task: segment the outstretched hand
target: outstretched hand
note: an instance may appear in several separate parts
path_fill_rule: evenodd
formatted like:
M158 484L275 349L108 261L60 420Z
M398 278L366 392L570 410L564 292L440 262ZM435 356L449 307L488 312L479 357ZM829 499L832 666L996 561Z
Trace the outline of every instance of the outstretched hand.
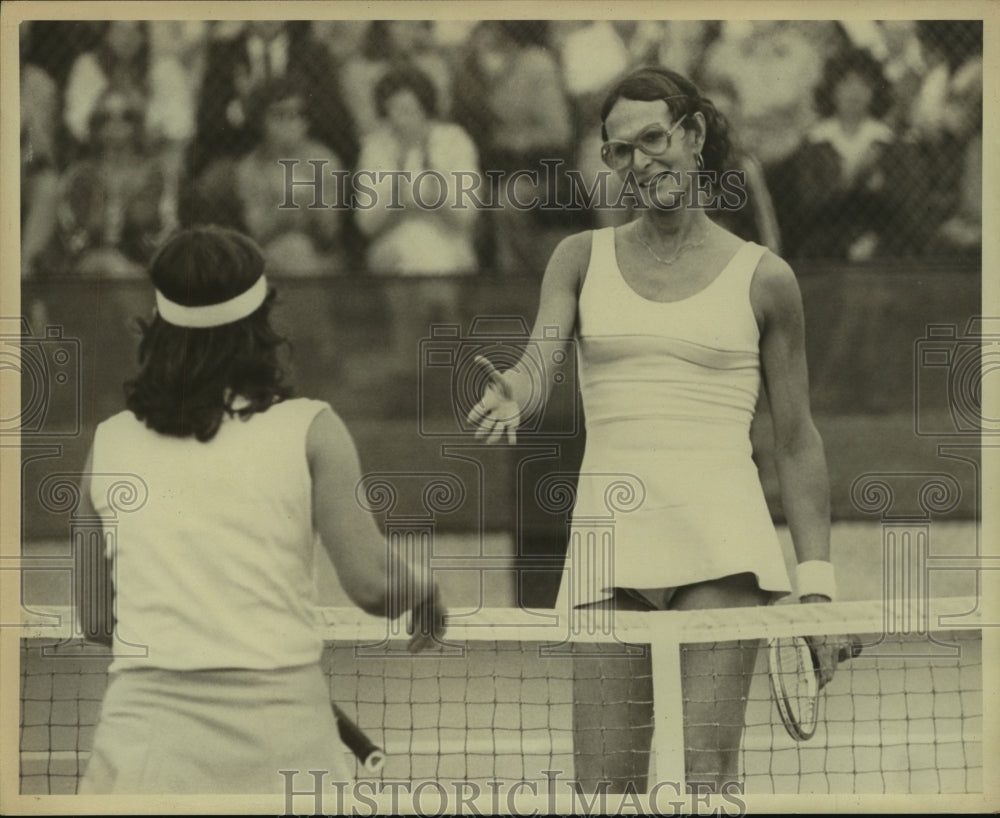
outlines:
M512 386L502 373L485 357L480 355L475 357L475 362L487 375L488 381L482 398L470 411L467 416L467 421L474 426L476 439L485 439L488 444L497 443L503 436L510 445L516 443L516 431L520 422L520 408L514 397Z

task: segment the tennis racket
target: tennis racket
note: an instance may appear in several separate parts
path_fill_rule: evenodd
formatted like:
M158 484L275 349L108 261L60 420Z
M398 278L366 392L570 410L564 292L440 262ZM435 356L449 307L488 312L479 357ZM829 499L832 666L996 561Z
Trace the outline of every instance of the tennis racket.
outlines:
M331 702L332 707L337 720L340 738L356 757L367 772L374 773L380 771L385 761L385 753L335 704Z
M798 741L809 740L815 733L818 721L820 685L819 676L819 661L812 647L803 636L773 638L769 643L768 652L770 682L773 696L780 716L787 731L792 738ZM861 653L861 641L852 635L850 647L841 649L838 656L840 663Z

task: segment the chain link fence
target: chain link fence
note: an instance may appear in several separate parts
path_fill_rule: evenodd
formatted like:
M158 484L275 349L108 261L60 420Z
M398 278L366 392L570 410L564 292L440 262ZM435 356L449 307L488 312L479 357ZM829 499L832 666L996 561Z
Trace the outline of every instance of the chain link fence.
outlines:
M978 260L981 246L982 126L982 25L980 21L767 22L533 21L96 22L34 21L21 24L22 274L27 277L73 274L136 277L161 239L178 225L210 221L237 226L259 239L276 269L288 275L466 274L538 277L557 241L571 232L628 220L629 207L518 207L550 185L565 185L572 172L589 183L606 171L600 161L600 104L610 84L640 65L663 65L691 77L730 122L734 148L730 163L745 172L745 206L715 214L727 227L790 258L854 262L933 257ZM471 208L421 207L440 178L465 180ZM375 171L434 171L428 185L388 190L363 173ZM548 170L541 183L492 184L530 168ZM389 194L402 196L398 208L384 206ZM434 296L446 306L454 297L444 290Z

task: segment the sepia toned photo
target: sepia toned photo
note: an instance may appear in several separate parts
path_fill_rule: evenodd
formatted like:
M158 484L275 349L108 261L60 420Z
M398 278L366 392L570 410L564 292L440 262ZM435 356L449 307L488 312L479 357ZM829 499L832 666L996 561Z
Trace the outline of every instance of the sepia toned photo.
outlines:
M726 814L817 811L977 812L997 808L996 538L998 294L994 275L995 162L983 145L995 123L997 15L989 4L733 4L311 3L9 3L0 12L4 117L0 125L4 247L0 277L0 451L2 463L0 810L5 814Z

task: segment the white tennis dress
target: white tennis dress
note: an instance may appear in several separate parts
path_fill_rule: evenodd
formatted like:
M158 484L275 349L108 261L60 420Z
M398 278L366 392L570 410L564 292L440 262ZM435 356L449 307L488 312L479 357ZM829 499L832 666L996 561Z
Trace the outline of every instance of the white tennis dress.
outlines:
M113 552L117 623L115 654L90 761L80 789L82 793L215 793L284 792L283 770L303 771L293 781L296 790L312 787L308 770L327 770L326 782L348 779L347 765L320 664L324 638L315 603L313 564L312 486L306 451L307 429L326 403L301 399L282 402L248 419L225 418L216 436L207 443L157 434L125 411L98 425L93 450L92 499L106 531L116 530L117 545ZM119 488L130 483L139 487L132 495Z
M755 573L760 587L779 596L792 591L781 548L770 516L752 454L749 432L761 384L759 332L750 301L750 284L765 247L745 242L713 282L691 297L674 302L654 302L639 295L625 282L617 262L613 227L594 231L590 262L578 306L578 355L587 437L575 506L560 604L580 605L608 598L613 587L640 589L671 588L746 572Z

